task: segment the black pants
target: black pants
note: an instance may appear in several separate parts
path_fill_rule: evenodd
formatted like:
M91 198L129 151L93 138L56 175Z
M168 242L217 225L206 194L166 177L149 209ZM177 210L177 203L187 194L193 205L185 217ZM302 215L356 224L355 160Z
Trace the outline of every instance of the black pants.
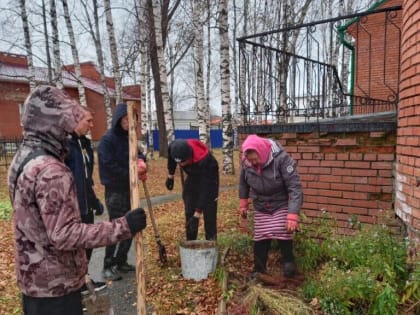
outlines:
M82 304L82 300L80 290L60 297L46 298L42 298L30 297L23 294L22 297L23 311L24 315L83 315Z
M268 240L263 240L254 242L254 272L266 273L266 266L268 255L270 249L271 243L271 239L266 239ZM283 262L294 262L293 247L293 240L278 240Z
M183 195L185 209L186 229L186 240L196 240L198 233L198 225L195 226L191 224L193 222L192 218L197 207L197 201L199 197L199 194L190 193L184 192ZM200 209L204 211L203 212L204 225L205 233L206 240L217 240L217 200L214 200L207 203L205 209Z
M130 202L130 192L128 191L120 192L122 191L115 191L105 188L105 200L110 221L114 219L119 218L123 216L129 211L131 207ZM126 239L128 240L121 241L116 244L112 245L106 247L104 261L104 268L109 268L116 265L124 265L127 261L127 256L133 239Z
M91 224L95 223L94 222L94 214L92 209L89 209L87 214L86 215L82 215L81 218L82 223ZM91 249L86 249L86 254L88 264L89 263L93 250L93 249L89 248Z

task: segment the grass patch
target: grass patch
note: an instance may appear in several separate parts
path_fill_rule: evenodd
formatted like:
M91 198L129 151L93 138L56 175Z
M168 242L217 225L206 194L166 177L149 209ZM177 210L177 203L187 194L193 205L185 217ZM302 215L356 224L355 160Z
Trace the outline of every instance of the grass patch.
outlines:
M2 199L4 200L0 200L0 220L10 220L12 213L12 207L10 201L11 200Z
M312 271L312 275L303 287L304 298L317 302L324 313L333 315L392 314L399 314L404 303L408 301L413 301L420 296L420 287L415 279L419 275L418 270L411 268L407 261L407 241L391 233L387 227L380 225L369 226L359 225L352 236L337 235L333 232L335 228L330 222L329 230L322 227L329 237L314 239L309 233L303 234L298 237L296 246L298 267L306 271ZM417 271L417 276L413 276Z

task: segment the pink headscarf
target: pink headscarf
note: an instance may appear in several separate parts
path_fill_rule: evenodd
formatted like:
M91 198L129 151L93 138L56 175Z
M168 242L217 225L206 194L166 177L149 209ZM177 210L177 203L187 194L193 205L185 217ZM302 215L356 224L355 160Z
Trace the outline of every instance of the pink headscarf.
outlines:
M245 140L242 145L242 149L243 155L242 159L245 159L245 154L247 150L252 150L256 151L260 159L262 165L264 165L268 160L270 155L271 149L271 142L268 140L264 138L260 137L256 135L249 135Z

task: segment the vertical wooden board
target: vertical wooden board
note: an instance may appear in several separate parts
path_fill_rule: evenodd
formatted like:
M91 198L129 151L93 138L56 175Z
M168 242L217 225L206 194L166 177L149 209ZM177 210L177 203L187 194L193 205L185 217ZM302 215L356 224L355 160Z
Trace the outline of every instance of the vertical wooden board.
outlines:
M129 160L130 188L131 208L133 209L138 208L140 204L139 197L139 191L137 169L138 150L137 145L137 136L136 132L137 122L137 116L135 112L135 103L128 101L127 105L129 128ZM136 249L136 266L137 288L137 315L146 315L145 286L144 250L143 237L142 232L138 232L134 237Z

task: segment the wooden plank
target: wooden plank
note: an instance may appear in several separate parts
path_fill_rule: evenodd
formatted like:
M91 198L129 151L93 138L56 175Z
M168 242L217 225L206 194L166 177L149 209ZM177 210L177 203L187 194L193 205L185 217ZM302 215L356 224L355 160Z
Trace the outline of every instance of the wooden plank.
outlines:
M127 107L129 127L128 134L129 132L129 161L130 183L130 190L131 208L135 209L140 206L137 165L138 154L137 137L136 131L137 123L137 115L135 109L135 102L127 102ZM136 248L136 268L137 290L137 315L146 315L146 303L145 299L146 293L145 287L146 285L145 281L144 254L144 245L142 232L140 232L135 235L134 239Z

